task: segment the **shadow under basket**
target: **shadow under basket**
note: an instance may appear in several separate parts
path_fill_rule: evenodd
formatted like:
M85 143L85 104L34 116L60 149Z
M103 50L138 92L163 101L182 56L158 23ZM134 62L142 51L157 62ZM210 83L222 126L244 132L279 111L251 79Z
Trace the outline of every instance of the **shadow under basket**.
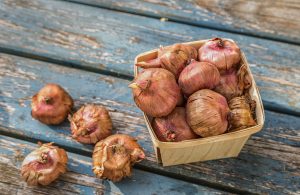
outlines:
M151 125L152 119L144 113L144 117L151 137L156 155L157 161L165 166L175 165L208 160L218 159L238 156L245 143L251 135L261 130L263 126L265 118L263 106L260 95L255 82L244 53L241 51L241 63L245 64L252 80L252 85L249 91L251 98L256 101L256 119L257 125L233 132L222 134L221 135L178 142L165 142L159 141L155 134ZM157 49L156 49L138 55L135 59L135 63L142 61L146 61L157 58ZM207 40L202 40L198 41L182 43L195 47L198 50ZM135 77L139 72L139 68L135 65L134 70Z

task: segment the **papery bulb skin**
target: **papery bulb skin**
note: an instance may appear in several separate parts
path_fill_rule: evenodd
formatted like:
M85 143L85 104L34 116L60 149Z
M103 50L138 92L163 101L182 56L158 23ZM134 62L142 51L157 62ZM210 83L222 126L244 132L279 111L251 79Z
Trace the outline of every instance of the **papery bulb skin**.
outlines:
M131 176L132 170L132 166L137 162L139 162L145 158L145 155L143 150L136 141L135 139L130 136L122 134L114 134L102 140L96 144L93 153L93 171L95 175L99 178L104 179L108 179L114 182L117 182L123 179L123 178Z
M254 100L250 100L250 101L245 98L245 96L240 96L242 97L236 97L232 99L229 101L230 115L229 114L230 131L235 131L249 127L256 125L256 123L254 119L253 118L251 110L254 110L255 110L254 105L256 104ZM251 107L250 105L251 103Z
M220 74L218 70L214 65L207 62L198 62L193 60L181 73L178 82L180 87L183 92L187 97L193 93L201 89L212 89L219 84L220 80Z
M68 159L67 154L64 150L56 146L53 146L51 142L47 144L44 144L39 148L33 151L27 155L22 163L21 172L22 179L27 182L28 185L48 185L58 178L62 174L66 172L66 167Z
M237 96L242 95L242 91L238 89L238 81L237 72L235 69L231 69L225 72L221 75L219 85L216 86L214 90L215 91L223 95L228 100L232 99L232 98Z
M232 68L235 68L238 63L240 62L241 58L240 50L236 43L230 40L219 38L213 38L205 43L202 47L200 47L198 51L199 61L203 61L208 62L213 64L217 67L221 74L222 74L223 71L226 71Z
M237 72L235 69L231 69L222 73L220 79L220 83L215 87L214 91L215 91L223 95L228 101L235 97L237 97L243 95L245 91L251 87L252 83L251 79L247 70L246 65L242 65Z
M32 110L31 113L32 117L47 125L56 125L62 123L67 117L69 113L70 113L74 103L73 104L73 99L71 97L62 87L58 85L53 83L49 83L44 86L39 92L32 97L32 101L31 106Z
M173 44L175 45L165 47L161 47L158 51L158 57L155 59L145 62L139 62L135 65L144 68L163 68L169 71L174 74L175 77L178 78L180 73L189 62L193 59L197 59L197 50L193 47L188 45L182 44Z
M187 122L194 132L202 137L206 137L218 135L223 133L227 130L228 124L227 118L229 111L228 105L226 99L221 95L211 90L207 89L203 89L196 92L189 97L186 106Z
M172 111L176 106L178 104L182 101L181 96L181 92L179 87L175 79L174 75L165 69L159 68L148 68L150 69L145 69L140 73L138 75L134 80L129 86L132 90L135 103L140 109L148 115L154 117L160 117L165 116L172 112Z
M200 137L194 133L189 126L186 121L186 117L185 108L183 107L176 107L169 115L165 117L155 118L153 119L152 124L153 129L157 137L160 141L167 142L178 142L186 140L195 139Z
M245 64L242 64L239 69L237 73L238 81L238 89L242 91L243 91L242 95L243 93L244 95L244 90L248 90L252 85L252 80Z
M109 113L105 107L99 105L89 104L88 104L83 106L71 117L69 117L70 123L71 124L72 138L73 138L82 143L87 144L94 144L112 134L112 122Z

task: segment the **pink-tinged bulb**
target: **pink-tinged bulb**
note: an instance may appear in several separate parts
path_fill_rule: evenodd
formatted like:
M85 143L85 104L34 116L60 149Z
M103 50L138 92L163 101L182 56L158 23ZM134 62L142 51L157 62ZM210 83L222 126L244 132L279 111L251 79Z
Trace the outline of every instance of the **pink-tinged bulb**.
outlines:
M221 95L211 90L207 89L203 89L196 92L189 97L186 106L187 122L194 132L199 135L203 137L215 136L223 133L227 130L228 124L227 118L229 111L228 105L226 99Z
M142 161L145 157L144 151L139 145L133 137L127 135L121 134L114 134L102 140L96 144L93 153L93 171L95 175L99 178L104 179L108 179L114 182L117 182L123 179L123 178L131 176L132 172L132 166L137 162Z
M52 143L47 143L49 144L44 144L39 148L33 151L27 155L22 163L21 171L21 175L24 181L26 181L28 185L47 185L51 183L55 180L62 174L66 172L66 165L68 160L67 153L62 149L52 145Z
M240 50L236 43L230 40L218 38L213 38L205 43L202 47L199 48L198 53L199 57L199 61L201 61L208 62L213 64L217 67L221 74L222 74L223 71L226 71L232 68L235 68L238 63L240 62L241 58Z
M69 118L71 126L72 136L73 138L82 143L89 144L94 144L112 134L112 122L108 112L105 107L99 105L89 104L88 104L83 106L71 117L71 115Z
M62 123L66 118L71 111L71 110L73 106L73 100L69 94L60 86L56 84L50 83L46 85L39 91L39 92L32 97L32 101L31 106L32 110L31 113L32 117L36 119L45 124L49 124L56 125Z
M241 91L238 90L238 79L236 73L237 73L235 69L230 69L230 70L223 73L220 78L220 82L218 86L214 89L215 91L223 95L228 100L229 100L236 96L241 95Z
M220 80L220 75L218 69L213 65L207 62L202 62L192 61L181 73L178 82L180 87L183 92L187 97L193 93L201 89L212 89L219 84Z
M175 108L177 104L181 103L182 99L182 94L173 74L166 70L161 68L149 68L151 69L146 69L141 72L134 80L129 86L132 90L135 103L140 109L148 115L154 117L159 117L168 115Z
M231 69L227 71L223 72L223 74L221 74L220 81L219 85L216 86L214 90L215 91L223 95L228 101L235 97L237 97L243 95L245 91L251 87L252 81L245 65L242 65L237 72L235 69Z
M199 137L193 132L189 126L186 121L186 117L185 108L183 107L176 107L169 115L165 117L155 118L153 119L152 124L153 129L157 137L160 141L169 142L177 142L186 140L195 139Z

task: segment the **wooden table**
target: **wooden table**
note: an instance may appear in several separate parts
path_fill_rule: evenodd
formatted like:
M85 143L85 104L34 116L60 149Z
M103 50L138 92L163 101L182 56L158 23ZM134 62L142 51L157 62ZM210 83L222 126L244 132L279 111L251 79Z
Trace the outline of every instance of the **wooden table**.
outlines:
M300 188L300 54L300 5L298 0L275 1L214 0L185 1L175 0L81 0L63 1L41 0L0 0L0 167L0 194L221 194L225 193L256 194L300 194ZM266 122L263 130L250 138L238 158L234 158L166 167L157 164L149 135L141 113L134 104L131 93L127 86L133 77L133 59L137 54L163 45L209 38L216 36L235 39L246 54L260 90L266 111ZM98 103L107 107L111 113L115 132L129 134L136 137L146 152L147 158L135 166L133 177L118 183L114 183L95 178L91 170L91 154L93 147L89 145L83 145L71 139L68 122L58 126L46 126L32 119L30 113L30 98L47 82L59 83L68 90L74 99L77 108L87 102ZM37 146L37 141L54 142L67 150L69 155L68 172L48 187L28 187L20 178L20 164L26 155ZM159 18L169 18L165 22Z

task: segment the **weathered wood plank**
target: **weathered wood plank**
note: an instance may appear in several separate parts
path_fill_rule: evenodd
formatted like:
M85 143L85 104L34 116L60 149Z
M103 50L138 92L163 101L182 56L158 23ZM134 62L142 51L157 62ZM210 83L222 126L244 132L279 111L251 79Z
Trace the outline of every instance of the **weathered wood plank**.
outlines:
M99 194L103 193L105 187L102 180L97 179L85 174L92 172L88 170L90 162L88 162L88 158L68 153L69 158L68 169L72 172L69 172L63 176L57 181L50 185L45 187L37 187L27 186L25 182L23 182L20 176L20 170L21 164L26 155L35 148L37 147L37 145L31 144L14 139L3 136L0 136L0 168L1 172L0 181L0 187L1 191L5 194L47 194L91 194L91 192L98 192ZM84 184L89 182L89 185Z
M123 75L133 77L133 59L138 53L155 48L161 45L168 45L174 43L208 38L214 36L229 37L237 41L247 56L261 92L264 103L267 108L300 115L300 64L300 47L283 43L223 32L170 22L160 22L159 20L92 7L68 2L39 0L33 1L25 0L21 1L13 0L5 0L0 2L0 51L13 52L20 54L43 59L90 70Z
M139 170L134 170L132 177L126 179L121 182L117 183L102 180L95 178L91 170L92 159L90 157L86 157L72 153L68 153L69 160L68 165L68 172L60 177L59 179L48 186L42 187L36 187L28 186L20 179L20 170L21 164L26 155L34 149L38 145L27 142L3 136L0 135L0 169L1 173L0 178L0 186L1 194L53 194L125 194L159 194L162 192L166 194L195 194L200 193L219 194L223 193L221 191L174 179Z
M286 0L278 1L268 0L264 1L228 0L191 0L187 1L175 0L127 0L123 1L115 0L106 1L102 0L69 0L67 1L78 2L85 4L107 8L131 13L135 13L151 17L168 18L169 20L215 29L239 33L248 34L271 39L275 39L288 42L300 44L300 23L298 18L300 18L300 10L299 1L295 0Z
M138 139L140 144L145 148L147 159L138 165L140 168L159 172L166 175L177 177L181 179L191 180L200 184L204 183L232 190L237 189L249 192L260 193L275 193L296 194L299 189L300 169L299 137L300 122L298 117L266 111L266 127L259 133L251 137L242 151L241 155L236 158L197 163L164 168L156 163L149 134L145 126L141 113L133 104L130 92L127 88L129 81L55 65L3 54L0 57L0 70L1 74L0 81L0 117L0 133L36 140L51 141L55 140L57 144L62 145L70 151L74 151L90 155L92 150L92 146L82 145L70 138L69 126L67 122L59 126L44 126L30 117L30 97L47 82L57 82L66 88L73 97L77 108L83 103L88 102L98 103L107 106L111 113L115 132L130 134Z

